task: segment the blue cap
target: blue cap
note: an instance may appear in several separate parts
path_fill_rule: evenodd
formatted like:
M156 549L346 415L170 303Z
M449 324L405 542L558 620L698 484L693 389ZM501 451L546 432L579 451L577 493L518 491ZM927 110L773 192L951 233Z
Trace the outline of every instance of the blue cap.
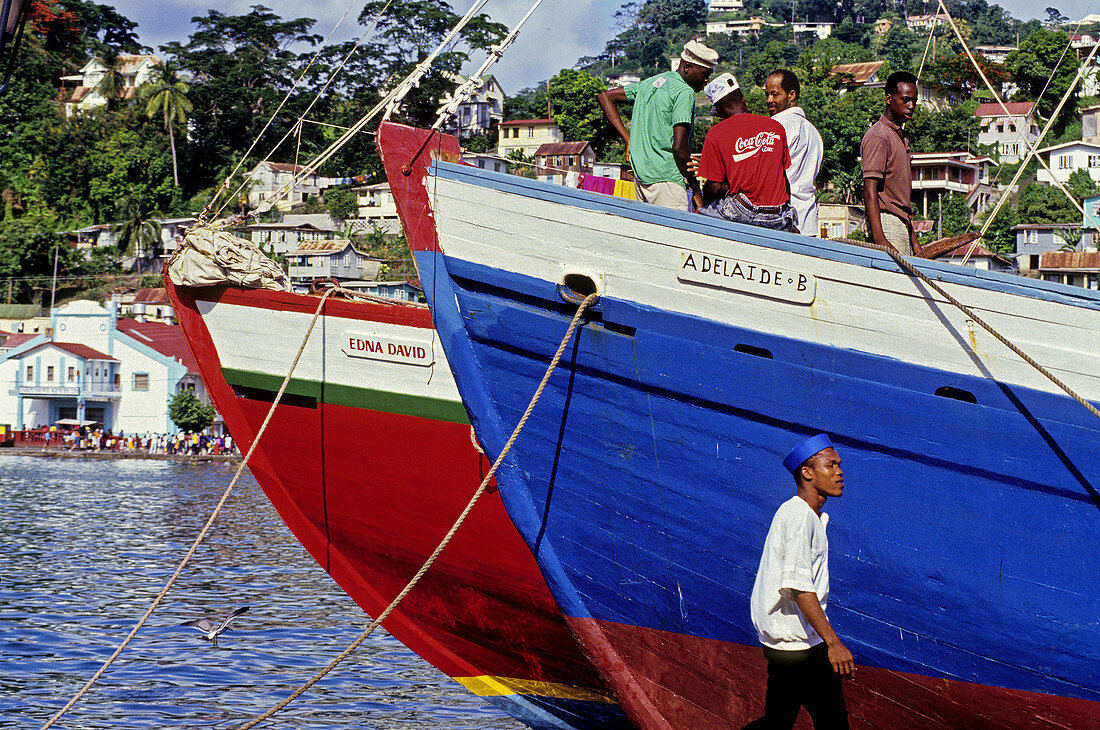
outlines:
M796 445L783 460L784 467L793 474L806 460L825 449L834 447L828 434L821 433L806 439Z

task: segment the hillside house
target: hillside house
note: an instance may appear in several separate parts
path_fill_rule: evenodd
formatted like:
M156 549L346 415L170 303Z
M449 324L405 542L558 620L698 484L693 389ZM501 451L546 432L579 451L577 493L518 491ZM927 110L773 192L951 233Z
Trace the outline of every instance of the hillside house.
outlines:
M708 5L708 11L712 13L734 12L743 9L743 0L709 0Z
M853 232L864 229L866 218L864 209L860 206L845 204L837 204L823 203L818 205L818 221L820 237L833 239L850 237Z
M927 31L941 25L947 25L949 22L947 14L938 13L934 14L929 14L911 15L906 17L906 25L909 30L916 32Z
M376 229L390 235L400 235L403 231L394 199L388 183L378 183L353 188L358 204L356 218L343 221L346 226L350 226L353 231L371 231Z
M292 284L297 291L307 291L311 283L316 279L334 279L338 281L372 280L377 278L381 261L358 251L348 239L333 239L329 240L306 242L288 255L289 269L288 273Z
M247 195L248 206L258 208L265 203L270 204L279 210L285 211L319 194L323 189L342 182L342 178L325 178L313 173L303 175L307 168L303 166L289 163L262 162L247 173L246 178L252 182Z
M494 172L507 173L507 162L501 159L494 153L477 153L463 152L462 160L465 164Z
M62 106L67 116L107 106L108 101L97 88L105 76L108 68L104 60L94 57L82 67L77 74L62 77ZM123 80L122 99L134 99L138 87L151 79L154 69L163 62L158 56L151 55L119 54L116 59L116 69L121 75ZM76 85L70 94L64 87L65 82L74 82Z
M1095 290L1100 289L1100 251L1061 251L1042 253L1039 258L1039 274L1041 279Z
M490 133L493 127L503 119L503 104L506 97L501 86L494 76L487 75L480 78L480 86L465 100L459 104L455 112L444 124L445 131L463 138L473 135ZM452 75L452 80L459 85L464 84L471 77ZM453 97L449 96L440 103L445 104L450 102Z
M840 64L833 67L830 72L832 79L842 87L840 91L868 86L883 86L886 79L879 79L879 72L883 65L882 61L849 64Z
M1072 173L1078 170L1086 170L1093 181L1100 181L1100 143L1077 141L1072 141L1039 149L1038 154L1044 157L1049 168L1040 167L1036 174L1036 180L1049 184L1055 179L1062 183L1066 183Z
M830 22L819 22L797 21L792 24L792 33L796 38L801 34L811 34L815 36L819 39L825 39L831 35L834 23Z
M1012 227L1017 237L1014 256L1020 275L1039 275L1042 254L1068 249L1073 250L1084 250L1086 243L1092 239L1088 232L1083 232L1079 225L1071 223L1058 224L1023 224Z
M742 37L759 35L760 31L765 27L781 27L783 23L771 23L758 16L745 19L707 20L706 25L706 32L707 36L717 34L734 35Z
M581 174L592 174L592 166L595 161L595 153L587 141L543 144L535 153L536 169L536 174L540 177L552 182L560 182L570 172Z
M966 266L979 270L1008 272L1013 269L1013 263L1009 258L975 243L970 243L958 247L940 256L938 260L942 262L963 265L964 260Z
M236 232L264 250L283 255L295 250L305 243L325 240L335 234L337 230L321 228L310 223L284 223L256 223L240 227Z
M1036 115L1034 102L1005 102L1008 115L998 102L980 103L973 114L980 119L980 131L977 138L978 145L995 145L1001 163L1018 163L1026 154L1029 145L1034 145L1038 139L1040 129Z
M993 190L989 183L992 160L986 157L975 157L966 152L950 152L946 153L913 153L911 164L912 195L911 200L914 210L926 218L929 214L929 208L947 194L954 193L966 196L968 207L975 212L984 211L991 199Z
M533 157L540 146L550 143L559 143L564 141L564 137L559 127L550 118L538 119L512 120L503 122L498 125L499 134L497 152L497 156L508 159L511 153L518 150L529 157Z

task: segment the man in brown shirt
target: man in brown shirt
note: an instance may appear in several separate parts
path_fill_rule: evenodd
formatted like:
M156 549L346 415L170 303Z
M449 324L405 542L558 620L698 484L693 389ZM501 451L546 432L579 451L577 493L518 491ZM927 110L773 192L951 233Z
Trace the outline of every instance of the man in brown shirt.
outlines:
M915 236L910 219L911 177L911 158L908 139L901 126L913 117L917 100L917 77L910 72L900 71L890 75L885 86L886 111L864 136L861 143L861 154L864 182L863 196L867 217L868 232L872 241L880 245L893 247L904 255L912 255L916 247Z

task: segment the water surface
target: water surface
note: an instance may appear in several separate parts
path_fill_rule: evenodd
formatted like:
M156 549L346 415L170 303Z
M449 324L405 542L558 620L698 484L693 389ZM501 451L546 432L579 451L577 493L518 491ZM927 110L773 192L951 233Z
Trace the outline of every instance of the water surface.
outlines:
M39 727L74 694L119 644L174 570L234 474L235 465L143 460L41 459L0 454L0 727ZM370 621L297 543L246 471L208 537L159 609L101 680L56 728L233 727L279 702L345 648ZM261 728L520 728L524 726L483 703L379 629L344 663ZM223 615L244 604L251 607L213 647L183 621Z

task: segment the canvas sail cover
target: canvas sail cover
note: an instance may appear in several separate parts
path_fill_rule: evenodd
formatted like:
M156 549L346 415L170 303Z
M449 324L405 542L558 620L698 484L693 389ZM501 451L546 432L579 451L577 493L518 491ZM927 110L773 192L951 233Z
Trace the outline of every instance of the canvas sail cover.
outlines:
M233 235L225 230L225 224L213 223L191 229L168 265L168 276L174 285L201 287L230 284L248 288L260 288L284 291L291 291L288 276L278 264L263 253L250 241Z

